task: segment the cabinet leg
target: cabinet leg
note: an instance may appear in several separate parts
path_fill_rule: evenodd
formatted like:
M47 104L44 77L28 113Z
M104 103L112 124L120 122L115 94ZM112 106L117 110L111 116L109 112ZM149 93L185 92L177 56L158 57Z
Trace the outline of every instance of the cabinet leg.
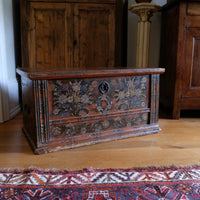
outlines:
M180 117L180 109L176 107L178 106L174 106L172 113L172 118L175 119L179 119Z

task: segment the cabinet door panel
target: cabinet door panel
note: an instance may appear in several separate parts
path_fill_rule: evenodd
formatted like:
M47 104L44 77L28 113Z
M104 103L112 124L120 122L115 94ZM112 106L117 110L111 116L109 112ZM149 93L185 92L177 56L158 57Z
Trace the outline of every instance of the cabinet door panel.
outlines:
M75 13L74 22L74 66L80 68L91 68L98 67L96 68L105 67L113 67L115 63L115 6L106 4L75 4L74 9L74 15Z
M185 64L183 72L183 96L185 97L200 96L200 28L188 28L186 31L186 47L185 54L186 52L185 59Z
M72 15L71 7L66 4L62 3L30 3L29 38L29 63L31 68L66 68L70 67L72 61L71 40L71 31L72 21L70 24L70 19Z

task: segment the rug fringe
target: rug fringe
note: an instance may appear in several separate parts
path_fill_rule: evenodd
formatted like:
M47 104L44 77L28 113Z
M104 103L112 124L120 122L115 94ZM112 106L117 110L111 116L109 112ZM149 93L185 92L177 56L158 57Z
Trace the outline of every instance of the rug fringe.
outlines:
M196 168L200 168L200 165L180 165L178 166L172 165L168 166L148 166L140 167L122 168L95 168L89 167L91 168L85 168L76 170L68 169L47 168L44 169L39 167L33 166L31 166L27 168L23 168L19 167L20 168L0 168L0 171L3 172L3 171L10 172L8 171L12 172L14 171L19 173L22 172L27 172L27 173L35 171L39 171L49 173L47 172L62 173L80 173L92 171L110 172L117 171L128 171L132 170L141 171L161 170L168 170L185 169Z

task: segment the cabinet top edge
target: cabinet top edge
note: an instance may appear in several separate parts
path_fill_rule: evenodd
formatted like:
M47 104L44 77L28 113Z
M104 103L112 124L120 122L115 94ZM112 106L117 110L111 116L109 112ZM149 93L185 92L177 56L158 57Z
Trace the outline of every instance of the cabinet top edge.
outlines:
M43 70L37 70L26 68L17 68L17 73L28 78L32 80L51 79L56 79L71 78L75 78L104 77L124 76L133 75L140 75L157 74L161 74L165 72L165 68L150 68L138 69L126 68L122 68L104 69L92 70L84 69L86 70L80 69L67 69L63 70L59 69Z

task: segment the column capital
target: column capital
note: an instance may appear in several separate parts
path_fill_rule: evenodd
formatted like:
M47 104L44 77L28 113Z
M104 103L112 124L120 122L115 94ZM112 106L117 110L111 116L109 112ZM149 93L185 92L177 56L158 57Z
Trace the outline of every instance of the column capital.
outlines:
M130 12L131 10L131 12L136 14L141 18L139 19L143 22L149 21L150 17L154 16L153 15L153 13L157 12L161 7L155 4L151 3L138 3L136 4L132 4L129 9Z

